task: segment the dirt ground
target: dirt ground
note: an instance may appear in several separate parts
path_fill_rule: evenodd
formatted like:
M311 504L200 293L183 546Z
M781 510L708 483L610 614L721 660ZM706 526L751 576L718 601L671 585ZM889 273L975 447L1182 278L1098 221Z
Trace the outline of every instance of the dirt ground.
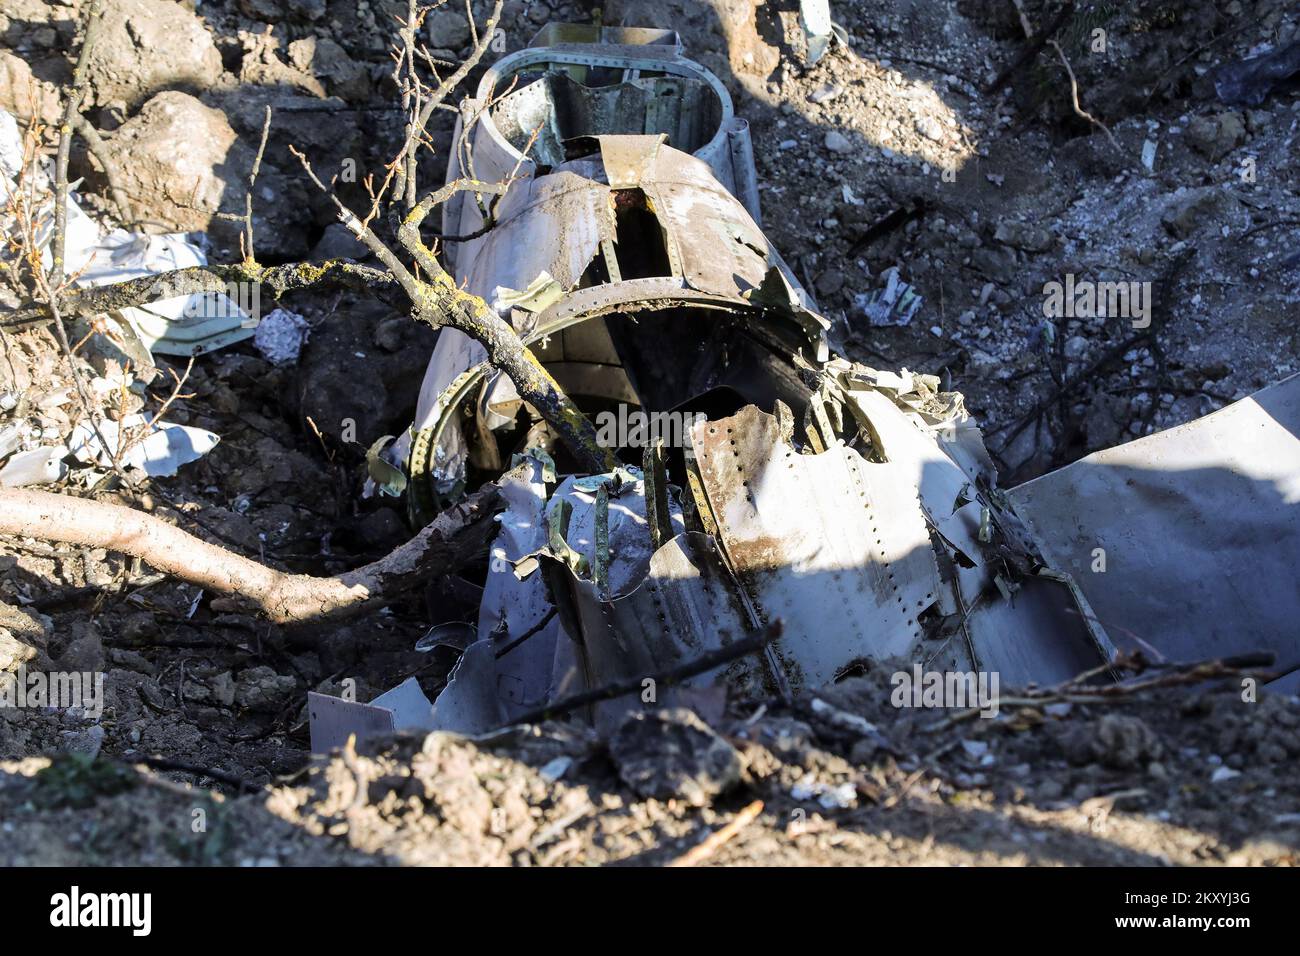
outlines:
M1244 700L1241 679L1158 689L1106 704L1059 702L941 726L945 712L893 708L885 669L790 702L736 702L712 720L648 709L609 742L563 722L472 740L437 734L311 759L304 706L308 690L336 693L350 679L362 701L414 674L431 697L444 685L453 655L412 650L431 624L473 615L473 581L432 581L422 596L346 624L285 630L113 553L0 537L0 670L103 671L107 703L97 722L74 710L0 708L0 863L664 865L761 800L761 812L706 861L715 864L1294 864L1300 844L1300 698ZM984 89L1026 46L1013 3L832 0L849 40L809 67L795 2L734 0L629 0L605 5L604 22L678 28L691 55L722 77L754 132L766 232L817 297L845 354L878 367L931 371L964 395L1009 486L1116 443L1191 420L1300 369L1297 335L1300 99L1280 91L1249 110L1222 105L1210 80L1214 66L1296 38L1300 15L1282 1L1098 4L1060 40L1091 122L1074 111L1067 72L1050 47L993 94ZM333 575L384 554L410 534L399 506L361 497L367 446L407 425L435 333L354 294L294 293L281 302L313 327L300 363L276 368L246 342L197 359L166 419L215 431L222 443L175 478L96 488L95 497L129 503L239 552L290 570ZM323 203L303 189L287 147L377 170L400 139L402 114L391 106L391 0L122 0L171 7L209 35L215 58L190 57L183 76L123 47L87 114L108 137L139 122L152 98L185 92L254 149L265 102L282 118L268 145L266 261L350 253ZM76 3L0 0L0 105L15 111L22 81L38 106L66 76ZM55 341L43 328L4 332L0 382L33 426L66 436L78 414ZM1153 326L1139 335L1126 320L1044 318L1044 285L1069 275L1153 283ZM591 4L511 0L503 24L512 51L549 20L590 20ZM861 298L885 288L892 268L923 300L906 325L871 326ZM75 155L82 204L97 218L114 215L105 184L87 156ZM469 41L451 13L439 26L452 57ZM237 259L237 240L212 228L212 261ZM121 372L87 353L85 376L110 381ZM1057 8L1025 0L1034 25ZM441 117L434 142L450 142L451 118ZM170 391L160 378L149 407ZM121 391L121 413L139 403Z

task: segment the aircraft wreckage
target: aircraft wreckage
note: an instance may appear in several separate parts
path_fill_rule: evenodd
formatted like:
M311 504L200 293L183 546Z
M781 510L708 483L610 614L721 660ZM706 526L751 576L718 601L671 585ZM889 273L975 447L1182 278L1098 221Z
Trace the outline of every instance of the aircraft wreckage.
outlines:
M763 234L750 136L718 78L687 58L672 31L553 25L486 73L456 132L449 176L510 183L493 205L462 191L444 208L443 232L469 239L447 247L456 280L507 317L549 372L587 415L681 423L650 440L613 428L620 466L606 474L582 474L550 428L488 364L483 347L455 330L442 330L423 382L416 421L394 453L406 465L409 508L418 527L484 480L499 480L505 500L476 622L457 640L466 650L432 709L412 680L366 706L313 695L313 746L322 749L383 713L393 724L481 733L586 690L659 674L766 633L758 648L659 693L660 703L723 687L734 696L762 698L826 684L876 661L923 665L929 671L998 672L1002 686L1055 683L1090 670L1105 681L1118 652L1140 648L1178 661L1263 649L1287 663L1300 653L1300 441L1300 377L1201 420L1088 458L1009 492L1003 490L960 394L941 391L934 376L869 368L832 355L827 320ZM635 697L593 704L580 713L600 725L620 717Z

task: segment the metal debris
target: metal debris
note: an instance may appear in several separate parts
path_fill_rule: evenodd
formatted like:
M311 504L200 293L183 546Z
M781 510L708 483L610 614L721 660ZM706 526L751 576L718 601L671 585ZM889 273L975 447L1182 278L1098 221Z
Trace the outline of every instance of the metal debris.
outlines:
M1300 73L1300 41L1295 41L1280 49L1272 50L1250 58L1221 66L1213 76L1216 92L1222 102L1232 105L1257 107L1276 89L1281 88Z
M491 368L477 343L444 330L427 370L416 420L405 442L410 514L420 524L476 482L497 478L508 505L492 550L476 634L432 711L435 724L478 733L498 723L574 714L612 735L647 698L659 708L735 698L759 701L821 686L880 662L944 673L997 673L1003 686L1061 685L1085 673L1101 684L1118 677L1122 626L1147 631L1171 657L1212 657L1264 633L1283 651L1295 646L1284 625L1300 611L1296 584L1257 570L1258 530L1282 528L1280 570L1300 563L1294 504L1300 467L1300 379L1203 422L1093 457L1007 494L961 398L929 375L869 368L831 355L825 320L759 227L747 133L717 79L684 57L671 34L550 30L542 38L566 37L564 46L535 45L496 64L467 108L459 138L473 144L478 178L514 178L499 203L486 209L463 192L444 211L458 281L490 302L519 331L537 358L584 410L689 411L695 418L674 447L616 439L623 466L604 475L577 475L549 426ZM924 306L895 268L858 304L873 325L909 324ZM848 805L855 795L809 780L800 791L829 805ZM1092 574L1086 558L1100 544L1119 573ZM1231 635L1210 608L1236 608ZM823 719L844 721L817 699ZM1195 622L1175 609L1191 600ZM649 675L677 675L661 688Z
M1092 455L1010 492L1010 499L1045 556L1072 575L1118 646L1126 650L1156 649L1169 660L1209 659L1254 651L1273 651L1281 664L1297 662L1296 621L1300 616L1300 507L1300 376L1294 376L1196 421Z

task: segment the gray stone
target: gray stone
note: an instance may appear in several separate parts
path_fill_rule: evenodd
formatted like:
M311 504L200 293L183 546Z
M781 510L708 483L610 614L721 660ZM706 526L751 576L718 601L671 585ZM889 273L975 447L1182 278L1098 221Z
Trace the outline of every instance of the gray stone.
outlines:
M242 707L254 711L273 712L284 706L296 687L296 681L292 676L280 675L268 666L256 666L242 672L236 685L234 699Z
M312 249L309 257L314 261L322 261L339 258L351 259L360 262L371 258L370 250L354 236L348 228L341 223L334 223L326 227L320 239Z
M1162 214L1162 224L1177 239L1186 239L1195 233L1203 226L1212 226L1216 231L1226 225L1236 225L1242 209L1241 203L1221 186L1208 186L1197 188L1180 190L1173 195Z
M241 141L223 113L184 93L168 91L155 96L107 142L108 161L115 166L132 206L134 217L156 229L181 232L210 231L214 239L237 248L242 223L219 218L218 212L243 216L247 177L254 159L254 149ZM298 187L291 184L272 162L263 161L254 196L254 227L258 253L294 257L306 254L306 230L313 216Z
M1187 138L1193 149L1205 156L1213 162L1217 162L1246 139L1246 125L1241 112L1228 111L1212 117L1197 117L1190 122L1187 128Z
M657 799L681 799L694 806L702 806L739 783L742 766L738 752L688 709L672 708L659 711L634 713L625 720L610 742L610 752L622 780L642 797Z
M1137 717L1119 714L1107 714L1096 721L1072 726L1061 741L1062 747L1071 762L1078 765L1097 763L1117 769L1131 769L1145 766L1162 755L1164 749L1158 737L1143 720Z
M62 733L62 741L60 749L66 753L72 753L83 754L92 759L98 756L102 747L106 734L104 727L96 723L86 728L76 731L66 731Z
M204 90L217 83L223 72L221 57L201 17L171 0L115 0L105 6L98 39L90 53L88 64L88 86L98 105L121 101L133 108L157 92L168 89Z
M432 46L454 50L460 50L470 43L471 37L470 27L463 12L450 9L440 9L429 13L426 22L429 41Z
M853 152L855 148L850 140L843 134L835 130L831 130L826 133L824 143L826 148L832 152L840 154L845 154Z
M8 628L0 627L0 673L14 673L23 665L34 658L37 653L35 648L17 639Z
M1031 252L1045 252L1052 248L1054 241L1050 232L1044 228L1013 220L1000 222L995 232L995 237L997 241L1016 248Z

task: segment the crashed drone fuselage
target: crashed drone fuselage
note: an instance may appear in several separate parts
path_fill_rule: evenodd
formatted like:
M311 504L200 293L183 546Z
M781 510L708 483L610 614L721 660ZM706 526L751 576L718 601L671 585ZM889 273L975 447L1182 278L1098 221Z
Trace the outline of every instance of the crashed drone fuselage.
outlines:
M528 49L499 60L461 111L448 178L509 183L500 199L461 191L446 205L443 226L454 276L510 322L566 393L589 415L628 411L688 416L676 442L645 447L620 433L613 444L623 466L605 475L580 474L554 433L490 365L482 346L453 330L442 330L423 383L416 420L405 441L412 518L421 524L476 483L499 481L505 501L472 642L434 708L435 727L477 732L582 690L661 673L779 625L781 634L760 653L738 657L659 697L719 687L754 698L819 686L877 662L919 663L933 671L997 671L1003 686L1058 682L1092 669L1103 680L1117 650L1075 579L1053 565L1004 492L959 394L941 392L932 376L872 369L831 355L827 320L763 234L749 132L717 78L685 56L671 31L550 27ZM616 717L628 704L612 700L586 712L597 723Z

